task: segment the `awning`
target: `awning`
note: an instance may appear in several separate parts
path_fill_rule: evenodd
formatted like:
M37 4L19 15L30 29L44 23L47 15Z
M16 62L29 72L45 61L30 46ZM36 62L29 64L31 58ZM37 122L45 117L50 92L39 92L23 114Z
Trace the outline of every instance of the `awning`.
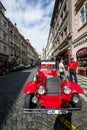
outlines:
M82 56L87 54L87 47L85 48L83 48L77 51L76 55L77 57Z

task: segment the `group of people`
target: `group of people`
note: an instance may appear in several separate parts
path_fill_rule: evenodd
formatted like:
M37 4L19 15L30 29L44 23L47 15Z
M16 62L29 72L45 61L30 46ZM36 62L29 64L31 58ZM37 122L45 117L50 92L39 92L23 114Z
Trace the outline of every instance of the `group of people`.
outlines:
M76 83L78 82L77 79L78 68L78 64L74 59L74 57L71 57L70 61L71 60L68 64L68 69L70 80L71 81L73 81L73 78ZM59 70L61 80L64 74L65 76L65 69L63 61L63 59L61 59L59 63Z

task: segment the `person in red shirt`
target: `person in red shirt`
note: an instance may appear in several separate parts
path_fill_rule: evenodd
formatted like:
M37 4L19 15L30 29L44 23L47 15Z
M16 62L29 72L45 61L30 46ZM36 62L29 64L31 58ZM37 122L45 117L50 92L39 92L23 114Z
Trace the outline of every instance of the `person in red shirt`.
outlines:
M77 83L78 82L77 79L78 68L78 64L75 60L74 62L74 57L71 57L71 61L68 66L68 70L70 75L70 79L72 82L74 77L74 81Z

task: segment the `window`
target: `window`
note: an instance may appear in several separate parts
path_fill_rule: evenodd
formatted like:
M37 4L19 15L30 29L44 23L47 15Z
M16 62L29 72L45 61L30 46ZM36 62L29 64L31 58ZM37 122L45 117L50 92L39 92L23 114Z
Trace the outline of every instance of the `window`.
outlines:
M82 8L81 8L80 12L80 16L81 26L85 23L87 22L87 4L86 2Z
M6 33L4 33L3 36L3 40L6 40Z
M13 56L13 50L14 49L10 48L10 55Z
M62 41L63 39L63 31L61 35Z
M65 27L64 31L64 35L67 36L67 27Z
M61 20L63 20L63 12L60 17L61 17Z
M5 45L3 48L3 52L6 53L7 53L7 47Z
M10 44L13 44L13 40L10 36L9 42L10 40Z
M86 21L87 23L87 2L85 5L85 11Z
M3 27L6 28L7 26L7 25L6 21L3 21Z

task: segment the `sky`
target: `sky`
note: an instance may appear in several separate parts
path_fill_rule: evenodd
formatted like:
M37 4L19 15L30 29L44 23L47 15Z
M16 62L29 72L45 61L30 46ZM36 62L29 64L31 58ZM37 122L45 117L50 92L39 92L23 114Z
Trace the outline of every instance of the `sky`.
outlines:
M46 47L48 36L49 34L50 24L52 16L54 5L55 0L1 0L1 1L5 8L6 9L5 16L9 18L13 24L16 23L16 25L19 31L25 38L25 39L29 39L29 40L31 44L41 56L42 52L42 50L45 46Z

